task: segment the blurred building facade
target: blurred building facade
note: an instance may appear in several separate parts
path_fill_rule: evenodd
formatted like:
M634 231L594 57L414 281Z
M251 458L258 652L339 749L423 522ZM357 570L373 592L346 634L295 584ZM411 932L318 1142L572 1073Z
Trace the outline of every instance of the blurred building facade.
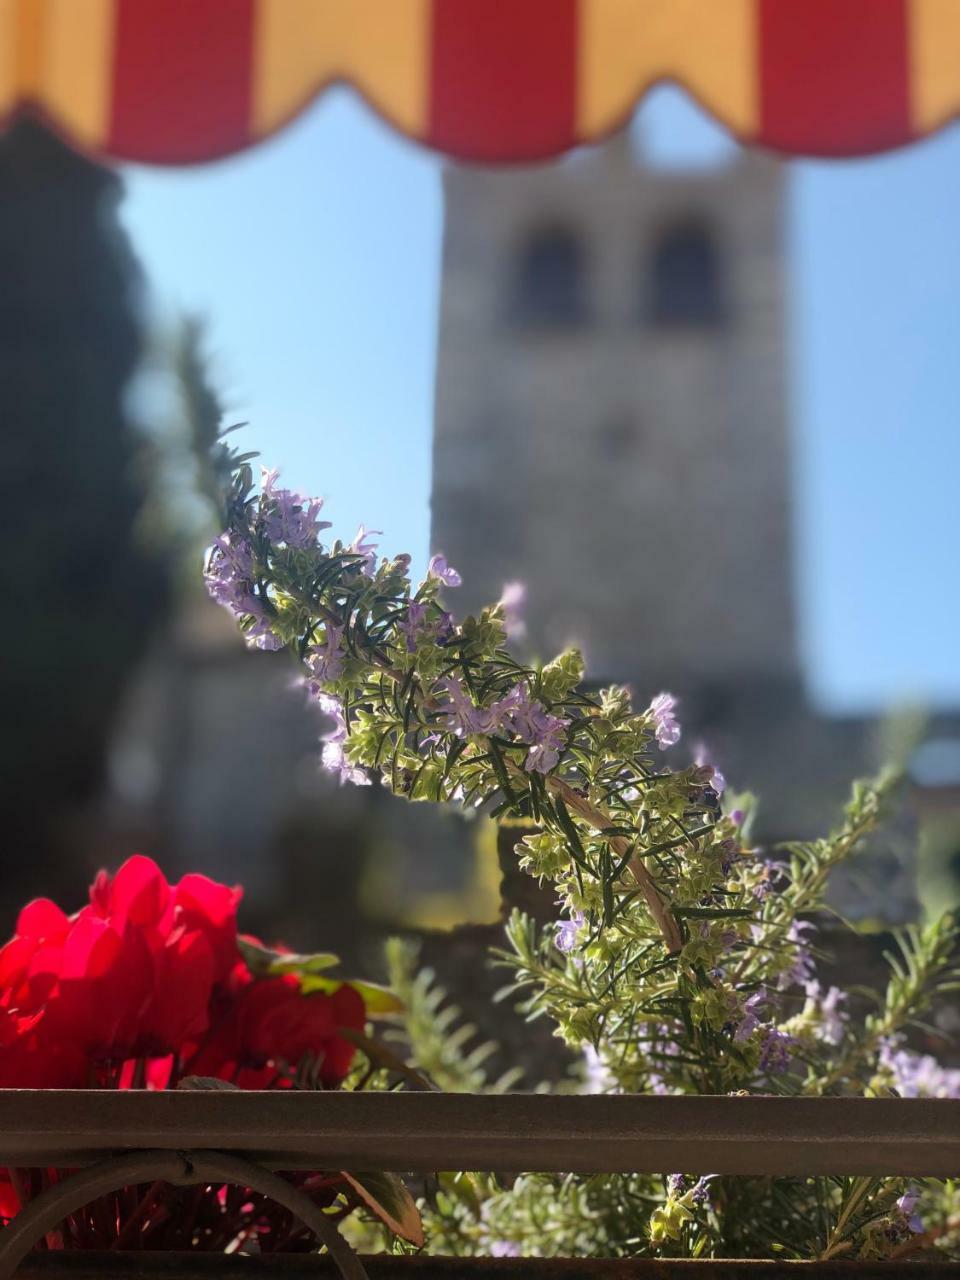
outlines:
M639 703L666 687L680 694L685 731L678 762L701 738L734 787L754 790L761 796L759 839L816 837L834 825L853 778L873 769L886 751L873 724L818 716L805 699L797 645L786 319L788 276L782 240L786 173L768 157L746 153L726 168L681 173L648 168L621 139L549 167L508 171L451 168L444 177L447 205L436 389L432 548L444 551L465 576L455 600L462 612L497 598L506 580L527 582L529 648L545 658L570 641L583 645L594 681L629 681ZM366 936L409 916L412 901L458 892L470 876L476 834L452 813L403 804L377 787L339 789L317 770L319 722L292 688L285 656L246 651L226 614L192 594L135 685L114 739L109 824L117 856L138 845L159 855L171 874L194 867L247 884L246 925L303 947L328 946L352 958ZM847 913L898 922L916 911L912 832L904 830L836 890ZM103 860L102 832L91 856Z
M627 135L556 164L518 170L448 168L433 463L432 544L463 572L465 610L497 599L506 580L528 584L527 626L531 653L546 659L571 642L583 647L591 680L631 683L639 704L666 687L681 696L685 736L678 759L702 742L734 786L760 795L759 835L766 840L822 836L836 821L852 780L879 764L875 727L862 720L819 716L805 698L797 646L786 315L788 276L784 244L785 169L766 155L745 151L722 167L684 171L651 168L635 155ZM869 870L884 881L884 904L858 884L837 889L851 911L897 919L913 913L913 866L888 849Z

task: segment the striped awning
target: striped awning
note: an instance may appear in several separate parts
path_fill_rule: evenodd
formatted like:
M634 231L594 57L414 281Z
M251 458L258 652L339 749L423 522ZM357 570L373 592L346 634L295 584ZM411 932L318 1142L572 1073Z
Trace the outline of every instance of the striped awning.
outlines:
M908 143L934 130L960 111L960 0L0 0L0 117L26 106L38 110L78 146L96 154L159 163L199 162L245 148L284 126L330 82L349 81L398 131L449 155L488 161L519 161L548 156L600 137L623 123L646 88L666 78L680 83L741 140L789 153L837 156L868 153Z

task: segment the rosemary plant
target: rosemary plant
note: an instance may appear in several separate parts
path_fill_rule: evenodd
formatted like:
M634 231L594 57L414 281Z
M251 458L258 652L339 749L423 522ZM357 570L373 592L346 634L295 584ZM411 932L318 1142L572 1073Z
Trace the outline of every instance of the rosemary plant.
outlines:
M903 936L887 993L861 1026L853 1022L845 993L817 979L816 921L831 868L851 857L880 821L894 778L856 785L840 829L825 840L792 846L779 858L764 857L750 844L748 805L724 805L722 775L709 763L671 769L662 752L680 737L673 698L663 693L639 711L624 687L587 692L580 655L571 649L543 666L520 663L506 645L511 598L455 623L444 598L461 580L441 556L434 556L423 582L411 583L409 556L382 558L364 528L351 543L322 544L321 503L280 487L276 473L265 472L257 491L249 463L239 460L228 502L228 527L209 553L205 574L211 595L234 613L250 645L289 650L301 667L306 693L333 721L323 746L323 762L344 780L364 785L375 778L407 800L460 803L528 824L517 852L528 872L556 887L560 921L544 927L514 914L499 961L511 969L513 992L532 1016L547 1016L566 1043L584 1053L581 1088L608 1092L842 1094L960 1092L960 1076L906 1050L901 1038L937 994L957 987L955 921L948 919ZM423 1211L437 1249L466 1252L701 1256L884 1257L917 1248L919 1191L895 1179L684 1179L680 1173L667 1177L524 1177L502 1187L492 1177L443 1185ZM485 1088L478 1059L455 1063L441 1004L415 988L413 1036L447 1077Z

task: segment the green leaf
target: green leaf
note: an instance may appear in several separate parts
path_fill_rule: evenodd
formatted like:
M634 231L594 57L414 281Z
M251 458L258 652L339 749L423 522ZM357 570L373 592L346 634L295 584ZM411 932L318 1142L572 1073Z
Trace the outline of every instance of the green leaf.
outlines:
M393 1173L353 1173L341 1171L342 1175L354 1190L359 1198L396 1234L418 1247L423 1246L425 1241L420 1214L412 1197L401 1179Z
M482 1202L472 1174L460 1172L441 1172L436 1175L440 1188L464 1205L475 1218L480 1219L482 1208Z
M258 976L276 976L289 973L297 975L315 974L336 966L340 962L338 957L332 953L324 952L309 954L296 954L280 952L246 938L238 938L238 944L241 954L251 971Z
M316 973L301 974L301 990L305 995L317 992L333 994L343 986L348 985L358 992L363 999L368 1013L372 1016L403 1012L403 1004L395 994L387 988L378 984L356 980L346 980L322 976Z
M352 1028L340 1028L338 1034L355 1045L364 1053L371 1065L391 1071L405 1079L414 1091L437 1091L432 1083L421 1073L409 1065L400 1057L380 1041L367 1036L363 1033Z
M592 874L592 870L590 866L578 831L561 797L555 796L553 802L559 824L570 846L570 850L575 862Z

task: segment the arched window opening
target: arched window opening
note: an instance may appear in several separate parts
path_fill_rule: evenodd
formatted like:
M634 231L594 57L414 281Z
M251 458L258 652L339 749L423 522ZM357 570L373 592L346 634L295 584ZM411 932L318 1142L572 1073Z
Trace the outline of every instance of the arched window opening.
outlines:
M523 326L562 327L579 324L584 320L586 311L584 292L584 255L581 243L575 234L563 228L551 228L536 232L521 249L515 277L512 304L512 319Z
M713 236L708 228L698 223L687 223L671 227L664 232L654 247L651 274L649 316L654 324L668 326L709 326L721 323L727 317L720 256Z

